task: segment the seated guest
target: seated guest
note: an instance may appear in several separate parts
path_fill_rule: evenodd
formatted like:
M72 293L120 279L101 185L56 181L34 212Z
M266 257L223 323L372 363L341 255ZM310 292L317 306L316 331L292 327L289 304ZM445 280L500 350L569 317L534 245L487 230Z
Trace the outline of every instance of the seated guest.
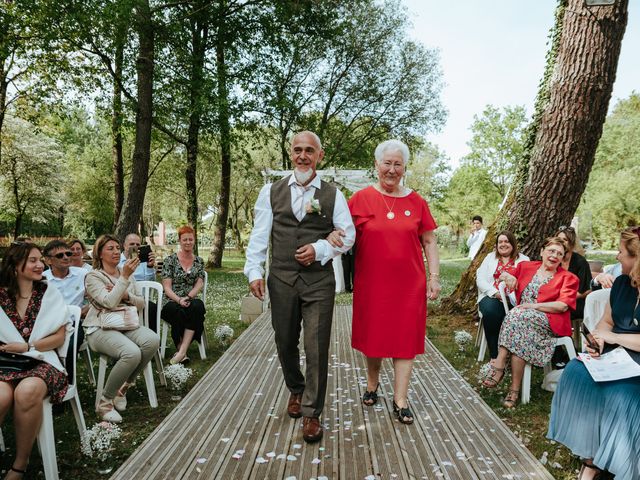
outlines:
M498 354L498 337L505 313L498 288L499 278L503 271L514 274L517 264L524 260L530 260L527 256L519 253L515 237L510 231L502 231L497 235L495 250L487 255L484 259L476 274L476 282L478 289L478 307L482 315L482 325L492 361Z
M43 265L39 248L34 244L26 242L16 242L7 250L0 273L0 354L21 354L30 359L30 364L11 371L0 358L0 425L8 412L12 410L15 427L16 447L14 460L4 479L19 479L25 475L30 454L42 421L42 402L48 396L53 404L61 403L68 389L68 378L55 350L64 346L67 330L71 328L65 302L58 290L50 287L42 279Z
M170 360L171 365L188 360L187 351L193 340L200 342L204 327L205 311L204 301L196 298L204 286L204 263L202 258L194 254L195 232L190 226L184 226L178 229L178 235L180 250L164 259L162 271L162 282L164 289L163 306L161 314L163 320L172 325L171 335L178 352Z
M142 325L136 329L125 331L101 328L99 313L128 305L136 306L140 315L144 305L144 299L139 294L133 274L139 263L138 257L126 261L122 267L118 266L120 259L120 244L116 237L107 234L98 238L93 249L93 270L86 275L85 280L86 293L91 305L88 313L83 323L90 348L115 360L115 364L111 370L105 384L102 397L99 401L97 412L103 420L118 423L123 420L118 412L126 409L126 392L159 348L159 335Z
M155 281L155 254L152 252L149 253L149 260L146 262L140 262L133 275L136 281ZM122 267L127 260L126 255L130 248L134 248L139 249L141 245L141 237L133 232L125 237L125 239L122 253L121 253L119 266ZM149 328L157 332L156 318L157 312L157 305L153 302L149 302L148 308Z
M640 480L640 377L604 382L595 382L581 361L574 359L566 367L553 398L549 428L547 437L565 445L576 455L583 458L583 465L580 475L580 479L611 478L603 470L615 474L615 478ZM623 346L637 362L640 350L640 307L637 302L640 295L640 227L625 229L621 235L618 258L622 266L622 274L615 281L611 290L610 301L602 318L593 332L593 338L597 345L596 349L588 347L587 352L594 357L598 357L605 347Z
M51 267L42 274L49 285L56 287L63 297L66 304L80 307L83 318L89 310L89 304L85 302L85 292L84 281L87 271L83 268L74 267L70 266L72 253L65 242L61 240L52 240L45 246L43 251L46 263ZM77 348L81 346L84 340L84 336L83 329L79 328L77 332L78 337ZM67 358L71 358L72 355L79 353L73 350L73 337L69 343L67 354ZM72 362L67 362L68 377L73 378Z
M567 247L567 252L562 264L563 268L576 275L579 280L578 292L576 306L575 310L571 312L571 319L583 318L584 312L585 299L591 291L591 283L592 277L589 264L585 257L576 251L579 246L578 238L575 229L569 226L561 226L556 233L556 236L564 240Z
M87 250L85 244L79 239L76 238L69 240L68 245L69 245L69 249L72 253L71 262L71 266L85 269L86 270L91 270L92 266L89 264L84 262L84 257L86 256Z
M617 264L610 265L605 268L603 272L597 274L591 281L591 290L594 291L600 289L608 289L612 288L613 283L617 277L622 274L622 267L619 261Z
M488 388L495 388L503 378L507 359L511 355L512 385L502 405L506 408L514 408L517 402L526 363L530 363L536 366L543 366L552 358L556 336L570 336L572 332L569 311L575 308L578 283L577 277L563 268L561 264L566 252L563 240L557 237L551 237L545 240L541 253L542 261L525 261L518 264L513 275L503 271L499 278L510 288L515 291L518 305L507 314L502 325L498 342L500 346L498 355L488 374L483 381L483 385Z

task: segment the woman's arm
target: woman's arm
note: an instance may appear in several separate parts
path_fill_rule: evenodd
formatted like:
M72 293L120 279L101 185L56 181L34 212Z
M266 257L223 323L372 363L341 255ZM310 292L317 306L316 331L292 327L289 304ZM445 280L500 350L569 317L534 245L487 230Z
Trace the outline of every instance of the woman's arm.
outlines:
M31 343L37 351L44 352L53 350L63 345L65 341L66 331L66 325L62 325L56 332L46 337L37 340ZM0 350L12 353L17 353L19 354L28 352L30 348L28 342L12 342L4 345L0 346Z
M567 311L568 305L563 302L559 301L552 301L554 302L531 303L523 303L514 308L532 308L540 311L546 313L562 313Z
M612 331L614 324L611 313L611 308L609 303L607 303L602 319L600 320L592 334L594 338L599 344L601 347L601 351L604 343L619 345L634 351L640 352L640 334L625 334L615 333Z
M203 278L199 277L198 277L194 285L187 295L191 300L197 297L197 296L203 288L204 282Z
M498 293L498 289L495 289L493 273L491 270L492 261L495 257L495 253L489 253L484 259L476 274L476 282L479 293L491 297L495 297Z
M437 241L434 231L430 230L422 233L421 238L421 243L426 256L429 270L429 275L427 291L429 299L434 300L438 297L441 289L440 281L439 260Z

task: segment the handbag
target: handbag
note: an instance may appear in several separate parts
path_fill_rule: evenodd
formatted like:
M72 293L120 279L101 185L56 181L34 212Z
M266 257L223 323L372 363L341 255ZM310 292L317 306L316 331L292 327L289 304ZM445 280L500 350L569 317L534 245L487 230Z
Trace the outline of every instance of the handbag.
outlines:
M98 315L98 319L100 323L101 328L107 330L114 330L127 331L139 328L140 322L138 312L136 306L122 306L111 310L101 310Z
M22 372L30 370L35 367L40 363L37 359L19 354L2 351L0 351L0 372L5 373Z

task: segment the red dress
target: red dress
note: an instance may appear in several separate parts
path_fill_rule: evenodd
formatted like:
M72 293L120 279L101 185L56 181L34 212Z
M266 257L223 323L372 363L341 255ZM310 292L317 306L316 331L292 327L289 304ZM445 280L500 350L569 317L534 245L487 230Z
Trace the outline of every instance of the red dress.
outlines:
M426 303L426 275L420 236L423 232L434 230L436 225L425 200L414 191L405 197L393 197L384 195L371 186L353 194L348 203L356 229L355 268L353 304L352 347L371 357L412 358L424 352L427 308ZM390 219L386 216L391 211L395 217Z

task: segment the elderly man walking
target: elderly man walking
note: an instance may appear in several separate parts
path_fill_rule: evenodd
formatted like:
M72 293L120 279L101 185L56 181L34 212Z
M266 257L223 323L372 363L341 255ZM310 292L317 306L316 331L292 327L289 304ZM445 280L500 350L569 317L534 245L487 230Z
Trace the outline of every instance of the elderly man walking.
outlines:
M355 241L355 230L346 201L342 193L333 186L321 180L316 173L317 166L324 156L320 140L314 132L304 131L295 135L292 140L290 156L294 170L292 174L262 188L255 206L255 221L247 251L244 271L250 283L251 293L262 300L265 294L264 265L268 245L271 240L272 257L268 281L276 346L286 385L291 393L287 411L291 418L303 417L303 439L309 443L319 441L323 434L319 419L324 405L327 382L329 345L335 294L335 279L332 267L332 259L339 254L348 251ZM333 248L325 239L335 229L344 230L343 247ZM304 343L306 359L306 375L301 372L298 344L302 327L304 327Z

